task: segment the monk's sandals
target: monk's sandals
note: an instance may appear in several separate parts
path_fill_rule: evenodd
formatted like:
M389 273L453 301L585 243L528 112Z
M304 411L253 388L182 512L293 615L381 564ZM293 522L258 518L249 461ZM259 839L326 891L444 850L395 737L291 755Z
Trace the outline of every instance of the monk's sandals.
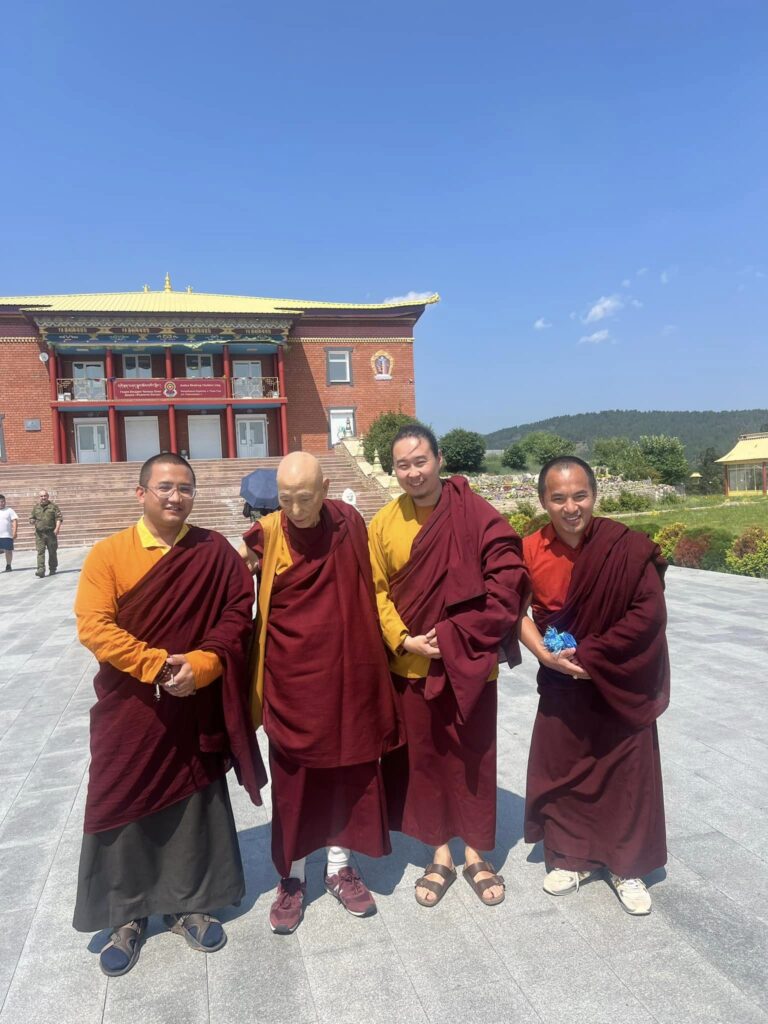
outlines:
M475 863L465 866L462 872L463 876L482 903L487 906L494 906L503 902L505 898L505 886L503 876L496 873L492 865L483 859ZM485 897L486 891L493 887L501 887L502 891L500 895L493 897ZM477 880L475 876L481 872L489 872L492 877L482 880Z
M143 939L147 926L148 919L145 917L128 923L118 928L111 934L109 942L100 950L100 968L105 975L112 977L122 976L130 971L138 960Z
M227 936L219 920L210 915L199 913L186 913L182 914L164 915L164 922L170 931L183 936L190 947L194 950L209 953L219 950L226 944Z

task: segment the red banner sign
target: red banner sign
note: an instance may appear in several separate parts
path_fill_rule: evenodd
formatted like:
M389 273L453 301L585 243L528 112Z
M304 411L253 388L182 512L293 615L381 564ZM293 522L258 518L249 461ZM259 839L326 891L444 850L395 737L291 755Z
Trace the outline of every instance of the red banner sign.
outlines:
M114 381L114 399L139 400L161 400L172 401L178 399L222 399L226 397L226 381L222 378L188 378L162 379L158 378L130 379L119 378Z

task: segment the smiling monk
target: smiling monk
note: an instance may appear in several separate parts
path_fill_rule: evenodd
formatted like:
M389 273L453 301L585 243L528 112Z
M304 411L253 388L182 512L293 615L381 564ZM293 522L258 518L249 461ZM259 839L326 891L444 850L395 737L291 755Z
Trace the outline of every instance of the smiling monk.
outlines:
M510 664L518 663L517 624L529 590L519 539L504 518L459 476L441 479L442 456L433 432L419 423L404 426L393 439L392 452L395 474L405 493L376 514L369 528L369 545L383 636L389 651L390 669L408 742L382 759L391 827L436 848L431 862L416 883L415 897L420 906L434 907L457 877L448 841L459 836L464 844L464 878L485 906L497 905L505 899L504 881L480 851L492 851L496 842L496 739L498 652L503 644Z
M253 721L262 722L268 738L273 807L272 826L272 858L281 877L269 917L273 933L290 934L302 921L306 891L305 862L307 854L321 847L328 848L324 886L353 916L368 917L376 911L374 898L350 861L351 849L375 858L391 852L379 758L396 739L396 722L387 663L379 632L364 521L355 507L327 498L328 482L316 457L297 451L283 458L277 473L279 511L262 518L245 536L245 556L259 577L253 696Z
M659 549L646 535L612 520L592 516L598 488L591 466L576 457L556 457L541 468L538 485L540 499L552 522L523 541L524 558L531 577L533 618L522 619L521 640L539 659L538 687L540 696L529 756L524 837L530 843L542 841L548 870L543 889L554 896L578 891L581 880L604 868L624 910L633 915L649 914L652 900L641 877L666 863L664 806L656 720L669 703L669 678L663 576L666 566ZM546 648L541 635L549 625L574 636L577 646L552 655Z
M111 977L127 973L136 963L151 913L165 914L167 926L197 951L210 953L223 947L227 935L209 911L241 901L246 887L226 778L230 765L257 805L266 778L248 708L246 649L251 627L253 582L233 547L221 534L186 524L194 503L196 484L192 466L177 454L165 453L150 458L141 468L136 493L143 512L136 525L98 542L85 559L75 602L79 639L100 661L94 684L97 700L91 711L91 760L74 923L77 930L114 929L99 958L102 971Z

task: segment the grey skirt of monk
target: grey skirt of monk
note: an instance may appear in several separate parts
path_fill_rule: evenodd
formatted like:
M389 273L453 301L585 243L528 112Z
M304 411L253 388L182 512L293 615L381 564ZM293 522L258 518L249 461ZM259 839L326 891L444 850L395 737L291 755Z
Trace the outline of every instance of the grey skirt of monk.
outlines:
M79 865L77 897L73 923L75 930L86 932L119 927L132 920L154 914L208 912L237 903L243 898L245 890L243 869L226 779L222 778L167 808L124 826L93 834L84 834Z

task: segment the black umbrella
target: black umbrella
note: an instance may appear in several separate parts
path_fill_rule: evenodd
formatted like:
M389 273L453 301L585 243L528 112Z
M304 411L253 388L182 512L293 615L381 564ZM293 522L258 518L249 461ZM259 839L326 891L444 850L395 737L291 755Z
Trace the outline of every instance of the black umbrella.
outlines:
M257 469L241 479L240 495L252 508L261 510L272 511L278 508L276 469Z

